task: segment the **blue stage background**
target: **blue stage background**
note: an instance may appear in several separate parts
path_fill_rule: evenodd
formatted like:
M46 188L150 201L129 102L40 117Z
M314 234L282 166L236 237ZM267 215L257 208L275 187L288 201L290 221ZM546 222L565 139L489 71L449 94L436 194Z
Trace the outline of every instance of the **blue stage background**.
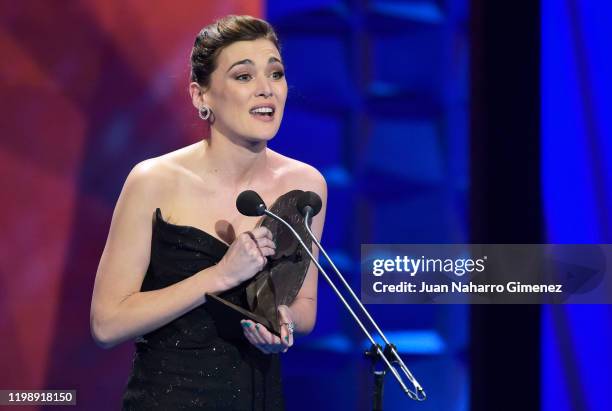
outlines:
M329 186L329 207L322 241L354 288L359 291L359 255L361 243L468 243L467 226L469 83L468 1L383 2L333 1L291 2L267 0L266 15L281 38L290 91L282 128L270 146L278 151L316 166L325 175ZM469 410L469 365L467 361L469 306L416 306L368 306L372 314L397 345L405 361L430 396L426 403L414 404L402 393L392 375L386 377L384 410ZM319 280L319 313L315 333L299 341L284 359L285 388L291 410L331 409L346 410L371 410L372 380L368 362L362 355L367 342L324 279Z
M548 243L612 243L612 118L610 110L612 98L612 4L607 1L569 1L542 0L542 60L541 64L542 174L543 195ZM591 411L612 409L612 351L612 308L608 305L584 306L544 306L542 313L542 372L541 377L542 411Z

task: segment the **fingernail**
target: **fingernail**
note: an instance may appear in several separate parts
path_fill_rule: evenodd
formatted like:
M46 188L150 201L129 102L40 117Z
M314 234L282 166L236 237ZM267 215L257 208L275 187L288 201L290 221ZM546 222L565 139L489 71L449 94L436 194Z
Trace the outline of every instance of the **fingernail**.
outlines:
M247 328L251 326L251 324L247 322L245 322L241 325L243 325L243 327Z
M288 342L289 341L289 337L287 336L285 336L285 340Z
M256 324L255 327L258 331L259 328L259 324Z

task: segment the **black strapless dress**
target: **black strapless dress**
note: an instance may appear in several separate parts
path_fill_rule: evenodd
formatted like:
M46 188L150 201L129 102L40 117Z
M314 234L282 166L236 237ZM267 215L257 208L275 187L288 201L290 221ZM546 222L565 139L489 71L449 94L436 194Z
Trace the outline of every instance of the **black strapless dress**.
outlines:
M264 355L244 338L232 340L220 338L205 303L160 328L137 339L132 371L123 396L122 410L284 410L281 380L280 361L278 354ZM195 227L176 225L166 222L158 207L154 216L150 263L140 291L148 291L167 287L217 263L227 251L228 246L217 238ZM246 309L247 305L245 288L240 286L219 295L225 299Z

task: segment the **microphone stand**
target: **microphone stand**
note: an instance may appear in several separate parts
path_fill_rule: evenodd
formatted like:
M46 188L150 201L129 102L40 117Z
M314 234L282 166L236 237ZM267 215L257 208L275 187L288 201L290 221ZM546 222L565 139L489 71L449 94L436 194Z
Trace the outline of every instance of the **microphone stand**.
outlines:
M393 362L399 364L400 368L415 388L416 392L407 390L403 384L402 387L407 395L412 399L421 401L426 399L426 393L400 357L395 346L388 339L364 306L333 262L320 243L312 232L308 224L312 208L307 206L304 222L307 231L319 249L325 257L343 284L367 318L374 327L383 340L385 344L384 352L393 355ZM368 356L372 350L371 347L370 352L365 352ZM417 395L422 393L422 399ZM380 349L374 352L379 353Z
M294 229L284 220L267 209L263 210L264 213L282 223L291 231L334 291L352 317L371 343L371 349L365 354L373 360L372 368L375 375L375 400L374 409L378 411L382 409L382 391L383 386L382 382L386 371L374 371L374 365L381 359L398 382L406 395L413 400L422 401L426 399L425 392L401 359L394 345L390 343L353 291L318 241L310 229L308 224L313 208L307 205L304 222L307 231L317 246L319 248L354 299L381 336L386 345L384 351L381 346L377 343L341 293ZM405 384L397 370L391 363L387 357L390 353L394 357L391 361L399 364L403 372L415 388L415 391L410 390Z

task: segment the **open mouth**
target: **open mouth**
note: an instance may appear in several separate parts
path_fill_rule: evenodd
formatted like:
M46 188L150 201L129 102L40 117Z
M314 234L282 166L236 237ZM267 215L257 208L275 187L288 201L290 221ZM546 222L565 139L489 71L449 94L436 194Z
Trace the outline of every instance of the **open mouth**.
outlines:
M270 120L274 117L275 109L272 107L267 106L263 107L258 107L254 108L249 111L251 115L255 116L257 118L264 120Z

